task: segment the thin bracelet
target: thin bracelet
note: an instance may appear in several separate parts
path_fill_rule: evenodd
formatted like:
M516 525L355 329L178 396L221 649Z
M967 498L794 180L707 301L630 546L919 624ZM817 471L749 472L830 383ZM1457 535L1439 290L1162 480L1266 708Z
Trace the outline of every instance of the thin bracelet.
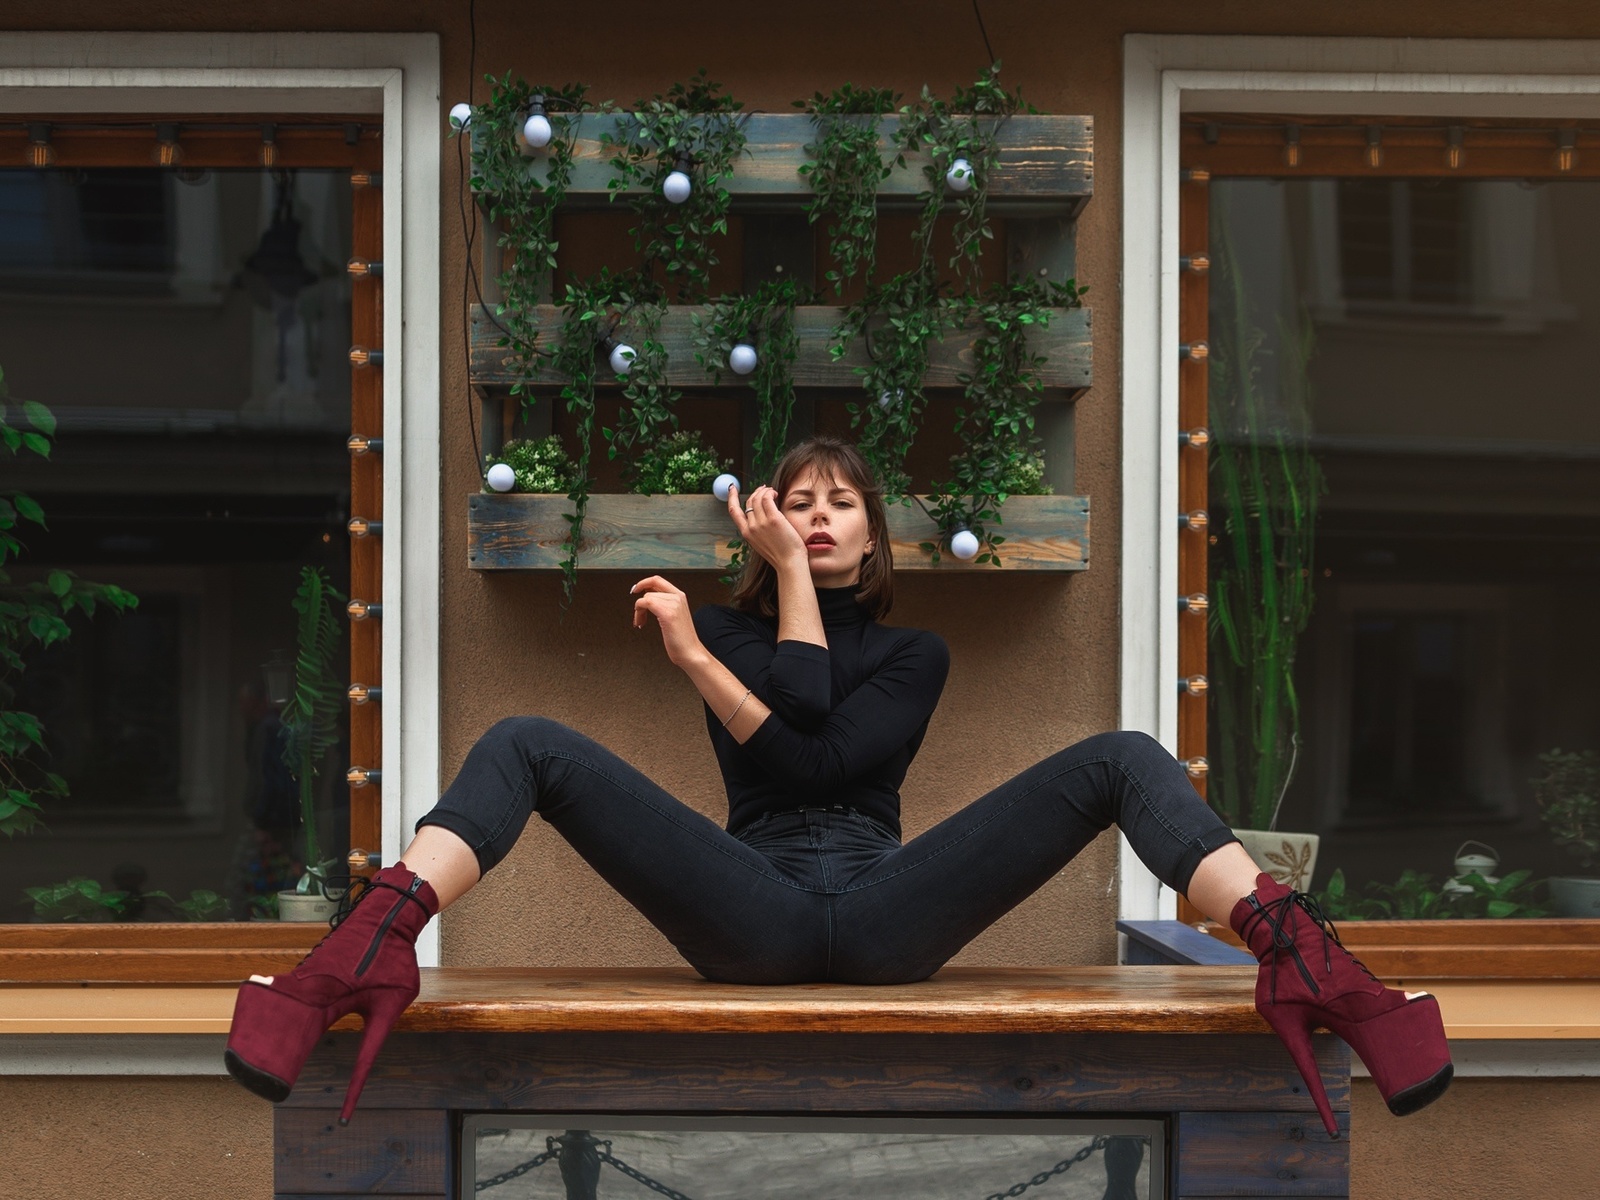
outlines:
M737 715L744 703L753 692L748 688L727 720L721 723L724 730Z

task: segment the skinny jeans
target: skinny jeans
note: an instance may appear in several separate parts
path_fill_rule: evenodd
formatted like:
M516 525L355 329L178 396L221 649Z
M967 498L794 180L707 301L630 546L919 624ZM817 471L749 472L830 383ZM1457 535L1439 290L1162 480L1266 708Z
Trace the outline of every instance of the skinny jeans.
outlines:
M967 943L1051 878L1102 831L1117 823L1142 861L1165 883L1183 892L1201 858L1236 838L1192 787L1181 764L1150 736L1128 731L1098 734L1042 760L908 843L857 811L819 799L808 807L770 813L732 834L681 802L599 743L550 719L520 716L499 721L475 744L439 804L416 823L449 829L468 843L485 873L506 857L533 813L548 821L601 876L663 933L695 971L709 980L756 984L832 981L867 985L925 980Z

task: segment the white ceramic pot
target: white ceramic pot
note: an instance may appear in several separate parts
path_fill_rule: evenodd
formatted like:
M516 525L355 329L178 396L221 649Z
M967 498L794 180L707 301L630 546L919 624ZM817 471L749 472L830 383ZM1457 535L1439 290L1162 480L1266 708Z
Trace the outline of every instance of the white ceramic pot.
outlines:
M300 893L292 890L278 892L278 912L280 921L312 922L327 922L338 909L338 900L325 897L317 893Z
M1556 916L1579 918L1600 918L1600 877L1555 877L1550 880L1551 903Z
M1233 829L1234 833L1260 869L1277 881L1299 891L1309 891L1316 862L1319 836L1308 833Z

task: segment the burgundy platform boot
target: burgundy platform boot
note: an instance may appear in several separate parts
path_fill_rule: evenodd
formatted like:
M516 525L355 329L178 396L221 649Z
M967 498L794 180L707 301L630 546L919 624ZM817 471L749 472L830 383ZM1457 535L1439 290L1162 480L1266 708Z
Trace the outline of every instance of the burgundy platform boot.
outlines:
M430 885L399 862L352 888L352 904L333 917L331 930L290 973L273 977L252 976L239 990L225 1055L227 1071L252 1092L276 1103L288 1097L303 1065L320 1036L340 1018L354 1011L364 1019L362 1040L341 1113L340 1125L348 1124L370 1069L393 1023L417 995L420 983L414 943L427 921L438 912L438 898Z
M1331 1137L1339 1136L1315 1060L1311 1038L1313 1028L1325 1027L1347 1042L1365 1065L1392 1113L1401 1116L1415 1111L1441 1096L1452 1078L1453 1067L1436 997L1424 992L1408 993L1386 987L1346 950L1314 899L1259 873L1255 892L1237 902L1229 922L1260 962L1255 997L1256 1008L1284 1042L1304 1080Z

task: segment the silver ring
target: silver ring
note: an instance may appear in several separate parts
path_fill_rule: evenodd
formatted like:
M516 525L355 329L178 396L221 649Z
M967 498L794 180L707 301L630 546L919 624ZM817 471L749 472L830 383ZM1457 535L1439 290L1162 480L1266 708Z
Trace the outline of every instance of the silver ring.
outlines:
M753 508L744 508L743 511L745 515L749 516L753 512Z

